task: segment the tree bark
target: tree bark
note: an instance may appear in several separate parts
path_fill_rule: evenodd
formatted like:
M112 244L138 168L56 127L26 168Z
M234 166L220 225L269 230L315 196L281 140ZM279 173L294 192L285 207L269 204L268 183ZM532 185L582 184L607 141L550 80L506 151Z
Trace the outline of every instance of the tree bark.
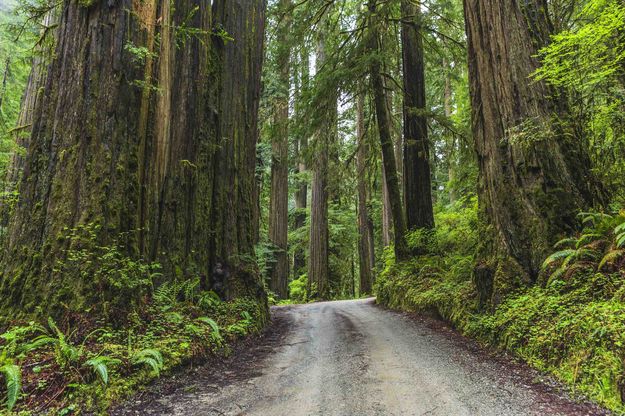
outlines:
M335 130L333 126L333 115L336 111L336 97L322 99L323 112L328 117L319 124L319 128L315 135L316 156L313 167L309 252L308 265L308 289L311 298L328 299L330 295L329 278L329 264L328 260L329 252L328 203L329 198L328 181L330 144L333 140L331 136ZM326 46L323 31L317 41L317 50L316 63L317 71L321 70L326 60ZM323 26L328 26L328 17L326 12L321 24Z
M276 59L280 89L274 103L274 123L272 145L271 187L270 206L269 238L274 247L274 262L271 268L270 279L270 289L282 299L286 299L288 295L289 260L288 255L288 182L289 162L288 158L289 136L289 101L290 79L290 48L288 36L291 24L291 18L290 14L291 4L290 0L282 0L278 6L282 17L277 32L277 41L278 47Z
M429 147L427 125L427 119L424 113L426 109L426 94L423 41L421 31L421 21L420 2L413 0L402 0L401 4L402 18L401 30L403 73L404 101L403 107L404 123L404 179L404 199L407 230L422 229L430 229L434 227L431 175L429 157Z
M379 18L376 14L376 1L370 0L369 5L370 18L369 25L369 50L374 56L370 64L370 74L376 112L376 116L382 152L383 165L392 217L394 238L394 250L397 261L407 260L409 254L405 238L406 227L402 205L393 142L391 132L391 118L389 112L385 83L383 78L380 59L381 49L380 41Z
M357 96L357 132L358 146L357 155L358 211L359 244L358 242L359 261L360 295L372 293L373 277L373 268L374 264L372 256L373 251L371 246L372 240L370 225L371 224L368 208L369 196L366 171L369 148L366 137L364 106L365 102L365 95L362 93Z
M59 273L57 267L66 260L67 249L79 249L81 243L66 237L67 229L94 224L97 244L106 245L120 239L129 257L162 263L166 279L202 276L204 287L212 287L212 270L218 263L229 272L225 287L226 297L250 296L259 298L264 295L253 257L253 228L255 155L265 8L264 1L214 1L212 5L198 0L178 0L174 9L168 0L120 0L114 3L97 0L87 7L68 0L61 5L56 54L49 70L40 105L35 109L33 128L15 213L8 227L8 240L3 253L0 292L3 313L9 310L30 314L60 314L64 308L78 312L91 305L104 310L115 290L105 282L88 281L70 273ZM130 51L129 44L149 49L150 59L141 59ZM189 36L178 30L183 22L201 32ZM229 41L211 31L219 26L236 40ZM160 37L158 51L153 38Z
M470 89L473 113L473 131L480 172L479 190L480 212L483 222L482 232L489 237L482 243L475 272L475 280L482 303L498 302L506 292L522 284L528 284L536 279L543 260L556 240L574 229L578 210L588 206L590 202L585 188L590 178L576 179L590 171L583 157L577 157L575 162L567 156L568 148L577 148L563 132L553 116L556 106L550 100L551 94L544 83L529 80L538 64L534 57L538 47L546 41L547 24L543 0L534 0L521 4L512 0L495 0L488 2L477 0L465 0L464 4L468 42Z
M296 168L299 178L295 195L295 205L296 211L294 225L295 229L300 229L305 226L307 216L306 212L308 195L308 181L302 178L308 170L305 162L308 145L308 138L304 133L300 138L296 138L297 151ZM296 92L297 94L296 107L297 116L300 120L303 116L303 110L300 101L305 92L309 90L309 58L308 51L304 47L301 53L301 59L299 71L299 84L300 90ZM306 271L306 261L305 250L296 250L294 254L294 265L293 263L294 278L299 278L300 275Z

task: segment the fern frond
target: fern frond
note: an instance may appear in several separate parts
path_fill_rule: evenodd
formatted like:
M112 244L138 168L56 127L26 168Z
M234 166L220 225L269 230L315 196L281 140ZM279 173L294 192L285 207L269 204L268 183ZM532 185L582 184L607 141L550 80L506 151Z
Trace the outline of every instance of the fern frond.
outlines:
M625 222L623 222L614 229L614 233L616 234L625 233Z
M209 325L211 328L213 332L213 334L215 334L219 337L221 337L219 325L218 326L217 322L210 318L206 317L201 317L197 319L197 320L204 323Z
M131 359L131 363L135 366L146 366L150 368L157 376L159 376L164 364L162 355L159 350L151 349L144 349L134 354Z
M544 269L546 268L553 263L557 261L563 260L567 258L576 254L578 250L570 249L565 249L567 250L562 250L552 254L543 262L542 268Z
M554 244L553 248L555 249L559 249L564 247L568 247L570 248L575 247L578 241L576 238L566 238L561 240Z
M32 342L23 345L20 349L21 352L28 353L37 350L45 346L51 345L55 345L58 341L57 339L47 335L41 335L33 340Z
M625 232L624 232L616 237L616 246L619 248L625 246Z
M602 270L603 267L608 264L611 264L618 260L622 257L625 256L625 250L621 249L622 250L613 250L608 252L602 259L598 266L598 270Z
M575 248L579 248L597 240L601 239L604 235L597 233L592 233L588 234L585 234L580 237L576 243Z
M99 356L90 359L86 361L84 365L91 367L95 374L99 377L103 384L107 385L109 381L109 366L117 365L121 363L121 360L105 356Z
M15 405L18 399L21 392L21 370L19 366L12 364L4 364L0 369L0 373L4 375L7 392L7 407L10 412Z

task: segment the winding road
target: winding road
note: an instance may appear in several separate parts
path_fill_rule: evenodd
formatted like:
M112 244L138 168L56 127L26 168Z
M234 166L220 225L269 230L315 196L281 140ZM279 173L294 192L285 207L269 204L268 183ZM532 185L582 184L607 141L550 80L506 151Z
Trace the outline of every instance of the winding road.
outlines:
M607 413L589 404L574 402L561 393L557 386L540 381L540 376L525 366L505 357L488 352L434 320L396 313L377 307L372 299L332 302L273 308L274 326L267 334L254 340L225 363L208 364L179 375L173 380L163 380L151 391L113 414L307 416L352 415L356 416L449 415L598 415Z

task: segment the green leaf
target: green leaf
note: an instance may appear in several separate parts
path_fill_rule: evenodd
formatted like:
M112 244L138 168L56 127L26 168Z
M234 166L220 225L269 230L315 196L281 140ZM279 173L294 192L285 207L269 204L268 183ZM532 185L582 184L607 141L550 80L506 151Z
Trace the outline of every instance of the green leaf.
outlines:
M135 366L146 366L150 368L157 376L159 376L164 364L162 355L159 350L151 349L144 349L134 354L131 358L131 363Z
M606 264L610 264L613 263L625 255L625 250L612 250L605 255L601 261L598 266L598 270L602 270L602 269Z
M15 405L18 399L21 392L21 371L18 365L10 364L6 364L0 368L0 372L4 375L7 391L7 407L10 412Z
M562 250L555 253L549 256L543 263L542 268L544 269L546 268L551 264L557 261L563 260L569 257L574 256L577 252L577 250L571 249L565 249L567 250Z
M206 324L210 326L213 332L219 335L220 335L220 330L219 326L216 321L210 318L206 317L201 317L197 319L197 320Z

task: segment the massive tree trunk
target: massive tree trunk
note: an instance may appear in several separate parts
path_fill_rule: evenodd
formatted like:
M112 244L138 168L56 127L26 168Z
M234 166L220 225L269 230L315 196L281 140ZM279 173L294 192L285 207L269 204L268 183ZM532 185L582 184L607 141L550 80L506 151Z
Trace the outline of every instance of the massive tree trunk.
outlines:
M394 249L397 262L408 258L409 254L405 238L406 229L401 197L391 130L391 116L389 110L385 82L382 72L382 65L380 61L381 48L380 41L380 17L376 15L376 3L372 0L369 3L370 18L369 25L369 51L375 55L370 64L370 74L375 106L378 129L382 152L383 166L392 217L394 240Z
M424 54L420 18L421 20L420 3L413 0L401 0L402 21L401 29L404 97L403 110L404 120L404 200L406 215L406 224L408 230L425 228L430 229L434 227L434 220L432 199L427 122L425 115L426 105Z
M296 147L297 151L296 164L296 170L298 173L297 188L295 194L295 213L294 226L296 230L305 226L307 214L306 213L308 193L308 184L304 176L307 170L307 167L305 162L308 145L308 138L304 132L300 138L296 138ZM298 119L302 119L304 111L301 101L303 96L309 89L309 58L308 51L304 47L301 53L301 61L299 67L299 89L296 91L297 97L295 106ZM301 274L306 272L306 261L305 250L297 249L294 254L293 270L294 274L294 278L298 278Z
M331 137L335 131L333 124L336 111L337 98L333 95L320 98L320 108L315 110L319 113L318 128L315 134L315 159L313 163L313 178L312 182L310 231L308 269L308 289L311 296L323 299L328 299L330 295L329 278L329 245L328 202L329 198L328 179L330 151L330 144L335 140ZM328 30L320 33L317 43L316 67L318 72L323 70L323 66L326 61L326 46L324 37ZM320 25L328 27L329 19L326 12Z
M371 222L368 208L369 198L369 194L366 171L369 148L366 137L364 106L365 102L365 94L359 93L357 100L357 137L358 141L357 160L358 204L358 217L359 239L358 247L359 259L360 295L372 293L374 261L372 255L373 251L371 246L373 241L370 226Z
M85 226L93 230L98 246L120 241L129 256L162 263L165 278L184 278L200 274L205 287L211 287L213 267L221 266L225 297L262 296L262 289L253 260L255 175L257 124L265 8L264 1L215 0L212 4L197 0L177 0L174 5L168 0L96 0L87 6L68 0L62 5L55 58L49 70L41 104L37 107L17 205L8 229L0 287L3 314L6 310L58 315L65 308L79 312L91 304L104 311L118 290L109 282L82 278L69 270L59 271L67 258L67 250L84 248L84 241L67 238L67 229ZM216 27L222 28L234 41L212 31ZM148 55L132 53L139 47L148 49Z
M512 0L465 0L465 12L468 41L470 86L473 114L473 132L480 170L479 197L485 235L490 236L481 246L475 277L482 303L499 301L503 293L520 284L530 283L536 279L542 262L556 240L573 229L577 211L589 204L587 188L589 178L580 178L590 170L583 162L588 158L567 156L570 149L577 148L556 122L553 112L556 108L550 100L552 95L543 82L531 81L530 76L538 66L535 57L538 45L546 41L547 23L543 1L534 0L521 4Z
M280 89L274 102L274 121L272 143L272 155L269 238L274 247L274 262L271 268L270 279L270 289L282 299L289 297L287 288L289 271L288 250L288 181L289 163L288 158L289 136L289 101L290 79L290 54L291 50L288 37L291 18L290 14L291 4L290 0L282 0L278 6L282 18L277 31L277 38L278 46L276 60L276 65Z

